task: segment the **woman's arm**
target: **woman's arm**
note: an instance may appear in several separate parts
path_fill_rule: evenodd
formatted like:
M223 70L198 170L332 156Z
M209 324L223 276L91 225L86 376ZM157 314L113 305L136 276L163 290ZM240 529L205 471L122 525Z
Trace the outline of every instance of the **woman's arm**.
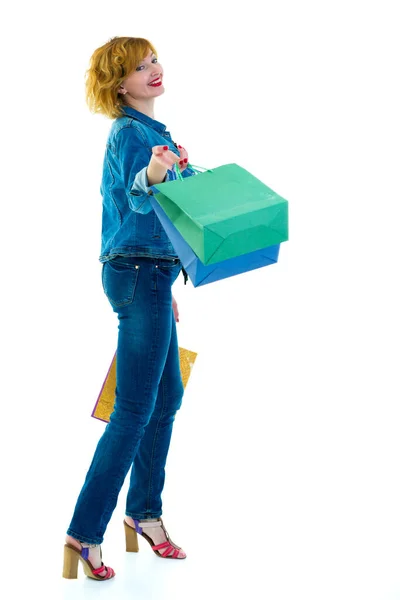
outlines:
M116 137L116 151L120 168L120 172L126 192L129 205L132 210L140 214L149 214L153 209L149 201L150 197L153 193L148 177L147 171L150 163L151 155L140 131L135 126L121 128Z
M148 181L151 186L156 184L161 183L165 180L167 173L167 168L164 166L157 163L152 160L151 159L147 169L147 175Z
M172 298L172 304L175 320L177 322L179 322L179 313L177 303L173 295Z
M146 142L140 130L134 126L122 128L118 133L116 139L116 145L122 177L127 195L130 208L140 214L147 214L153 210L149 200L153 192L151 186L168 180L168 170L172 170L174 163L178 163L184 157L178 156L166 146L156 146L152 148L150 153ZM180 168L184 177L190 174L185 172L185 166L183 162Z

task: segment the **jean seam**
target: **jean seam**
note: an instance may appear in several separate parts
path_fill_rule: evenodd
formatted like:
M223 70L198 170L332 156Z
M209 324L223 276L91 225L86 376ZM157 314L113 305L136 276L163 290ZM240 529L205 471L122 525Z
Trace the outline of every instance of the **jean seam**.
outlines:
M126 512L126 516L139 520L143 520L155 518L159 518L160 517L162 513L157 514L153 513L150 514L150 515L146 513L147 514L142 513L138 514L134 514Z
M146 510L148 511L150 508L151 498L151 494L153 490L153 483L154 465L154 461L155 449L158 437L159 427L162 420L164 416L165 406L165 397L163 381L163 375L160 382L162 396L163 400L162 403L162 407L155 432L153 443L151 459L150 464L150 471L149 484L147 498L147 503Z
M160 329L159 324L159 311L157 291L157 286L158 280L157 273L157 269L153 267L153 271L155 286L155 311L157 327L157 337L156 335L157 342L157 346L159 341L159 333ZM150 466L150 472L148 492L146 505L146 511L149 510L149 500L152 488L153 467L154 447L155 442L154 440L153 445L152 454ZM156 440L158 432L158 423L154 438ZM160 382L161 384L162 378L162 374Z

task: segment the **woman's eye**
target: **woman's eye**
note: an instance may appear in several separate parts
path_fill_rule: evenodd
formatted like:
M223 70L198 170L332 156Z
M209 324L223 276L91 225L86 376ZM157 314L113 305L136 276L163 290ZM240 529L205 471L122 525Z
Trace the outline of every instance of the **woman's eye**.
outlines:
M142 68L140 67L145 65L140 65L142 66L137 67L136 71L138 71L140 69ZM158 62L158 59L156 58L154 58L152 62L155 60Z

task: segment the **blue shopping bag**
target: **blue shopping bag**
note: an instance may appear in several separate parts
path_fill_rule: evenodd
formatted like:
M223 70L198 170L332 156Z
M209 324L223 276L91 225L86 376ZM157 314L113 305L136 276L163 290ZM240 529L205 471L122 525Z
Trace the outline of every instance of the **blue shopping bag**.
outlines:
M276 263L278 259L280 244L270 246L266 248L208 265L204 265L180 233L167 216L155 198L151 196L150 201L154 210L180 259L184 268L188 275L194 287L196 287Z

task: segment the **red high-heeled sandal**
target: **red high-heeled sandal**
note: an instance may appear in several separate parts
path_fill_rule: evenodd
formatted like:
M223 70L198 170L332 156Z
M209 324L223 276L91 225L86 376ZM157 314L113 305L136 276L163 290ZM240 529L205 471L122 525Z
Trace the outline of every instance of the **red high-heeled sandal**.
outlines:
M63 577L69 579L76 579L78 575L78 563L80 559L83 564L84 574L93 579L100 580L107 580L113 578L115 575L115 571L110 567L106 567L102 561L101 567L94 569L89 560L89 548L96 547L96 545L79 542L83 546L81 550L70 544L66 543L64 546L64 554ZM102 552L100 547L100 558L102 558Z
M179 547L173 543L164 526L161 518L157 521L150 521L133 519L135 524L135 527L130 526L124 519L124 523L126 542L126 552L138 552L139 550L138 539L137 534L139 534L148 541L156 555L162 558L185 559L187 555L179 556L179 551L185 552ZM156 545L148 534L143 531L142 529L161 526L168 540Z

